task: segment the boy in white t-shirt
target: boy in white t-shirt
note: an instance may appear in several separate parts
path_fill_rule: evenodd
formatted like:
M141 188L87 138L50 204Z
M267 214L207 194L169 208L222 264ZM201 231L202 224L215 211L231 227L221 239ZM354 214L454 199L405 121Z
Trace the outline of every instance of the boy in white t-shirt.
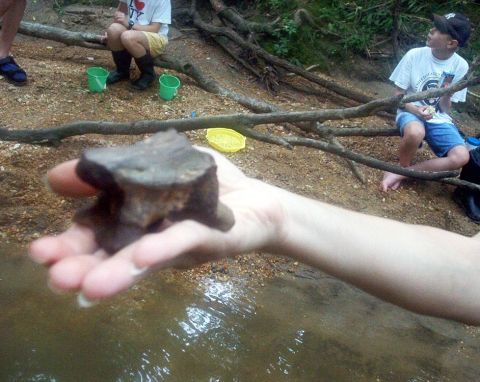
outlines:
M422 171L441 171L461 169L469 160L469 154L463 139L449 114L452 102L465 102L467 90L466 88L451 95L409 103L397 112L396 122L402 137L399 150L399 161L401 166ZM469 19L464 15L456 13L450 13L443 16L433 15L434 27L430 29L426 43L426 47L412 49L406 53L389 78L396 86L396 94L408 94L427 90L439 87L445 87L462 79L468 71L468 63L456 53L459 47L464 47L470 35L471 27ZM411 165L412 161L424 138L438 158ZM406 176L385 172L381 185L382 191L396 190Z
M130 64L133 57L141 73L140 77L136 80L131 82L132 87L139 90L144 90L152 84L155 79L153 58L163 52L168 42L168 26L171 22L171 5L170 0L120 0L117 10L114 16L114 21L109 27L106 32L107 45L112 52L113 59L116 65L116 70L110 73L107 80L108 85L130 78Z

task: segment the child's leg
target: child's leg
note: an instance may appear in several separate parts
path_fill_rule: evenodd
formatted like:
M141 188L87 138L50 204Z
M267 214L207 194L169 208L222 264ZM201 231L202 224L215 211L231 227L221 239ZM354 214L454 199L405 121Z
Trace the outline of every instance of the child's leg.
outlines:
M407 112L403 112L398 115L397 120L397 126L399 127L402 138L399 149L399 161L401 166L408 167L411 163L419 147L420 147L425 136L425 128L423 122L419 118L412 114ZM389 190L395 190L399 188L402 181L406 177L390 172L385 172L381 184L381 189L385 192Z
M141 90L145 90L154 82L156 75L155 76L154 64L150 44L150 39L156 38L159 36L153 33L133 31L124 32L121 37L122 43L125 47L132 55L141 73L139 78L131 83L131 85L134 89Z
M3 15L0 13L3 22L1 31L0 32L0 59L8 56L10 51L11 46L15 37L21 20L23 16L26 4L26 0L6 1L1 0L0 3L0 11L3 12Z
M448 171L460 169L469 161L470 156L463 139L456 128L453 124L434 124L430 123L427 127L426 139L435 154L440 157L416 164L407 168L422 171ZM385 191L398 188L402 180L407 177L395 174L391 174L395 176L388 179L398 186L395 188L391 187L382 189Z
M130 79L130 67L132 56L125 48L122 43L121 38L122 34L127 32L127 29L122 25L114 22L107 30L107 45L112 52L112 56L116 66L116 70L109 73L107 80L107 84L113 84L122 80Z
M469 161L469 153L463 138L458 131L458 129L452 123L439 124L427 123L427 129L426 140L433 151L439 158L424 162L425 164L420 169L427 171L439 171L454 170L462 168Z
M416 154L417 150L421 145L425 136L425 128L422 122L415 121L411 121L404 126L403 135L400 145L399 150L399 159L400 165L404 167L408 167L411 163Z
M149 43L147 38L143 32L139 31L135 31L131 30L132 31L127 31L121 34L121 43L130 53L134 58L139 58L144 56L149 50Z
M122 33L126 32L127 30L124 26L118 23L112 23L108 28L106 32L107 32L107 47L112 51L120 51L125 49L121 41L121 37Z

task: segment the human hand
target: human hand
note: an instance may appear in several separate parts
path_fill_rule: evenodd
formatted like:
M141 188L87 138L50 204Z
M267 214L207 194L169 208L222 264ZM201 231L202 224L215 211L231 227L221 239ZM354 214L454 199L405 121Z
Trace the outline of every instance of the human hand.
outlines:
M99 36L100 40L100 43L104 45L106 45L108 41L106 40L108 40L108 36L106 32L103 35Z
M426 121L432 119L435 113L435 107L431 106L419 106L421 107L417 107L417 115L421 118Z
M214 156L217 166L217 174L219 182L220 200L234 212L235 223L231 230L224 232L208 227L192 220L187 220L168 225L163 231L146 235L110 257L96 244L93 233L89 228L76 224L58 236L47 236L34 241L30 247L30 255L33 260L49 267L49 284L53 290L65 292L71 291L82 292L78 301L91 300L98 300L112 296L128 288L140 279L149 270L157 270L171 267L184 268L236 254L247 253L254 250L272 248L277 244L283 217L283 211L280 201L283 191L259 181L245 176L239 169L223 156L210 149L198 148ZM76 160L61 164L48 172L48 181L53 191L64 196L83 197L95 194L96 190L79 179L75 173Z
M120 11L116 11L114 15L114 23L118 23L126 27L128 27L128 21L127 17L124 13Z

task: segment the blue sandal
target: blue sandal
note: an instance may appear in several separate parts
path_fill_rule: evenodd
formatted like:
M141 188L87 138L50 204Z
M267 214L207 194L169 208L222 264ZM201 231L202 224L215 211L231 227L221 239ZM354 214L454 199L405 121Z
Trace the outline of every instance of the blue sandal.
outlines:
M17 86L21 86L26 84L27 80L27 75L25 71L17 64L11 56L7 56L6 58L0 59L0 75L4 76L8 81Z

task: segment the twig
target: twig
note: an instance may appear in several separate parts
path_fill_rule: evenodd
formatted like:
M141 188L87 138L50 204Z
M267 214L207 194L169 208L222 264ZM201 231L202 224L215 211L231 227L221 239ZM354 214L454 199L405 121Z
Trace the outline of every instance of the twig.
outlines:
M346 162L350 168L352 172L356 177L362 184L365 184L365 178L358 166L357 163L352 160L346 158ZM344 147L338 140L335 136L330 136L329 138L329 142L333 145L341 149L344 149Z

